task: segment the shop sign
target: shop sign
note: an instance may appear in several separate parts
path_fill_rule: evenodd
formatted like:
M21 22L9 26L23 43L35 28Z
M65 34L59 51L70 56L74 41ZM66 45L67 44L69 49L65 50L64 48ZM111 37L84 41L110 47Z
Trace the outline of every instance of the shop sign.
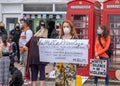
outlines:
M75 5L71 6L71 9L90 9L92 7L89 5Z
M40 42L39 50L40 60L40 61L47 62L53 62L51 63L56 62L70 63L79 64L88 64L88 40L82 40L84 39L80 40L76 39L77 40L73 39L64 39L66 40L60 39L46 39L40 38L39 42Z
M90 75L93 76L97 76L106 77L107 67L107 61L106 60L102 60L92 59L90 61Z
M116 4L118 5L107 5L107 8L120 8L120 4Z

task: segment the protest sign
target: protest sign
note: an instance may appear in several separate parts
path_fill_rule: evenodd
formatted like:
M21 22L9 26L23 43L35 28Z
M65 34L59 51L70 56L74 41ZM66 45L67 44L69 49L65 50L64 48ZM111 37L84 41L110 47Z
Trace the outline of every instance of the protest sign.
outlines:
M107 61L106 60L102 60L92 59L90 61L90 75L95 76L97 76L106 77L107 69Z
M59 62L68 63L83 64L88 64L88 40L71 39L46 39L40 38L39 43L40 41L39 51L40 57L40 61L45 62Z

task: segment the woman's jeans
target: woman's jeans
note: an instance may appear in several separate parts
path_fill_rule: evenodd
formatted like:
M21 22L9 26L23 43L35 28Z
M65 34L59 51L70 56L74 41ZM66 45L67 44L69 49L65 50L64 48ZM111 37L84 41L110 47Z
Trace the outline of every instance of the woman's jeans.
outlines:
M107 71L105 79L105 85L108 86L109 82L109 78L108 69L109 65L108 67L109 63L109 58L100 57L101 60L107 60ZM98 77L96 75L94 78L94 84L97 84L98 82Z

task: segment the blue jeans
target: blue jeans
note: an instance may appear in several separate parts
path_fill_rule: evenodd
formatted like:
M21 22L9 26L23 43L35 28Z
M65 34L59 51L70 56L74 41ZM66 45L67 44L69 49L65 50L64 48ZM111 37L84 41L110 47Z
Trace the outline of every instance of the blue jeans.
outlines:
M108 69L109 62L109 58L100 57L101 60L107 60L107 71L105 79L105 85L108 86L109 82L109 78ZM97 84L98 82L98 77L96 75L94 78L94 84Z

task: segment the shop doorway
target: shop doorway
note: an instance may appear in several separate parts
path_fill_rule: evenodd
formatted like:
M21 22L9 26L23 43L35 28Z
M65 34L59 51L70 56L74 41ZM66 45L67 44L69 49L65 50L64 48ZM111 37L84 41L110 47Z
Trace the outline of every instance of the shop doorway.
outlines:
M4 15L3 16L3 21L5 25L6 31L7 29L8 37L10 32L13 28L14 30L15 24L16 23L20 20L20 15L16 14L6 14Z

